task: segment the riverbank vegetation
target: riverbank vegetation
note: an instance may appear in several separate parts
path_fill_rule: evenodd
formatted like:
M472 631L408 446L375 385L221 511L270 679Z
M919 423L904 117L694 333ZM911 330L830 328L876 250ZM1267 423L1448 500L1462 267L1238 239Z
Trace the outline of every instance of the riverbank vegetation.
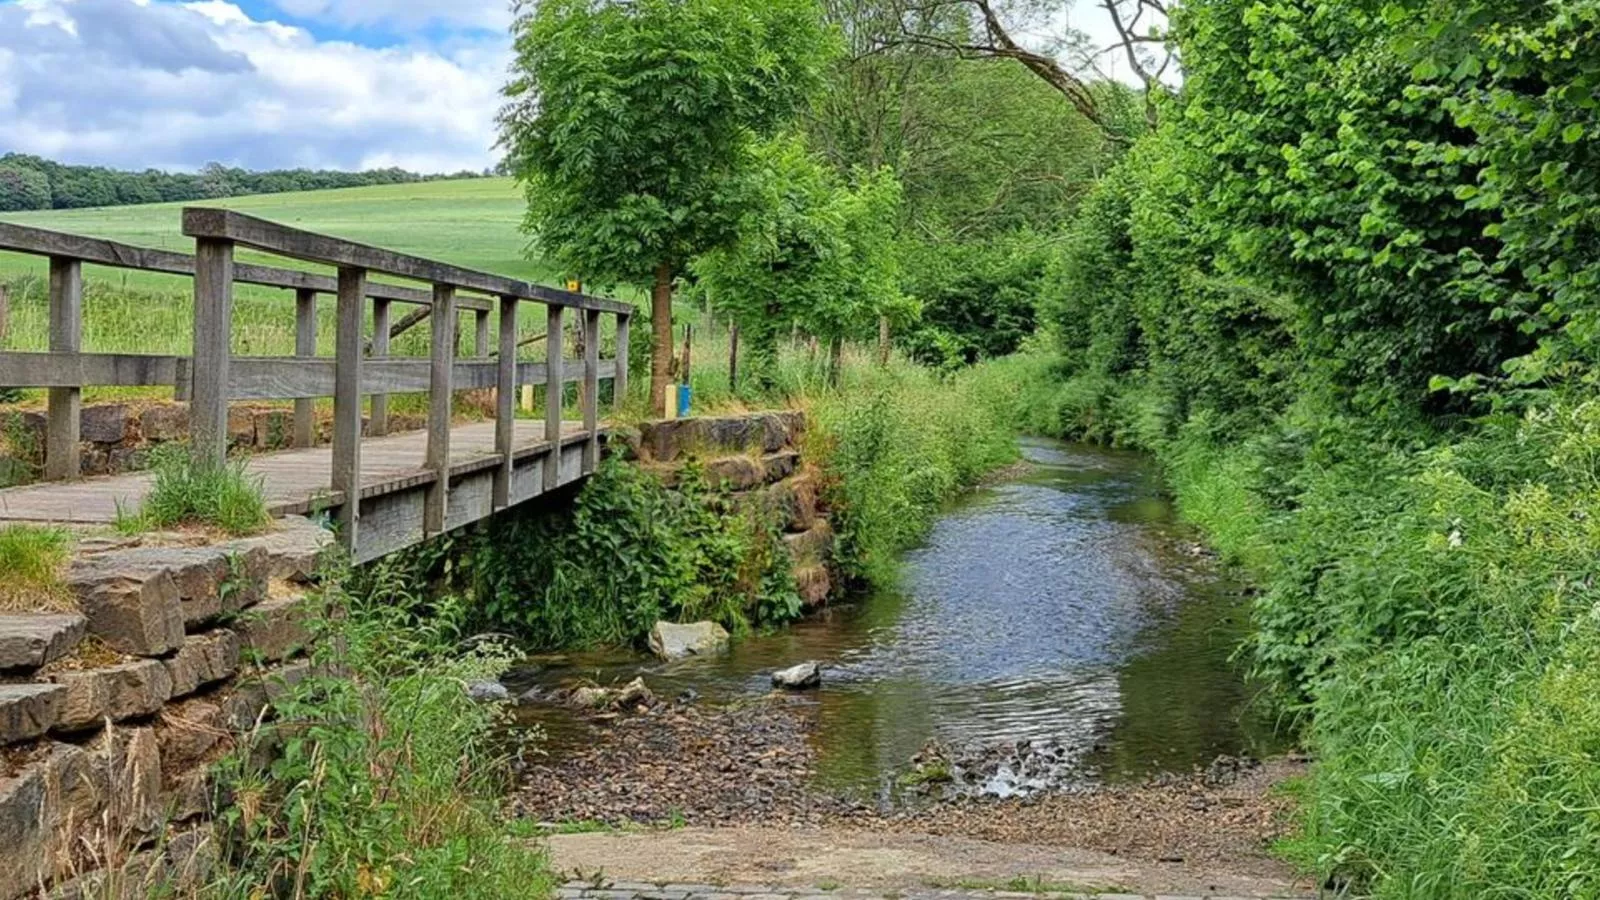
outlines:
M1304 833L1285 850L1346 889L1381 897L1588 896L1600 891L1593 760L1600 703L1593 680L1600 639L1595 620L1596 500L1593 297L1598 272L1596 60L1590 52L1600 21L1590 2L1430 4L1272 3L1202 0L1174 11L1172 36L1185 65L1183 90L1160 105L1160 126L1140 139L1096 187L1067 229L1040 310L1055 340L1046 355L1010 364L1036 373L1026 423L1043 431L1148 448L1162 458L1184 514L1260 583L1248 656L1319 758L1305 795Z

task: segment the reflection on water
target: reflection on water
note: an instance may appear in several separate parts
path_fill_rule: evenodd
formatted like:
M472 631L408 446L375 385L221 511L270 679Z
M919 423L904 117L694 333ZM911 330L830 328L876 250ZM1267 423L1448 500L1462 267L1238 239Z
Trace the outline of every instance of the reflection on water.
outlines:
M826 612L781 633L747 638L724 657L665 664L616 653L574 656L524 674L523 681L555 681L584 674L606 683L642 672L657 693L669 697L690 688L711 701L767 692L771 670L811 658L826 664L825 687L798 700L816 706L819 778L832 787L872 789L933 738L955 747L1027 739L1049 739L1111 780L1203 765L1219 755L1272 750L1270 728L1245 716L1247 689L1227 660L1242 634L1243 608L1232 585L1199 567L1173 529L1171 512L1145 457L1029 439L1023 452L1037 467L1024 477L974 492L945 512L924 546L906 555L901 585ZM560 752L560 723L548 721L554 752Z

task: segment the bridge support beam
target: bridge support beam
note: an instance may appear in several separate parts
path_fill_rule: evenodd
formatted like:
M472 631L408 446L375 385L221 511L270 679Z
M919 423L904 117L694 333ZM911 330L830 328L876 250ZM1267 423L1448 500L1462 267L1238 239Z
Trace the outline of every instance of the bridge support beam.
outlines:
M361 432L362 405L361 380L364 314L367 273L364 268L340 267L338 271L336 361L334 396L331 489L345 497L339 515L340 537L348 549L356 546L360 507Z
M434 472L435 478L426 491L424 511L424 533L430 536L443 532L447 514L450 473L450 438L453 392L452 379L457 337L457 317L455 307L455 289L448 285L435 285L433 293L433 312L431 316L431 352L428 427L424 466Z
M564 337L563 324L563 307L551 304L547 309L547 337L546 342L547 358L545 439L551 446L544 464L543 483L546 491L551 491L559 487L559 471L561 458L562 418L565 380L563 370Z
M511 502L511 485L514 468L513 452L515 441L516 365L518 335L517 314L518 298L508 295L499 297L499 351L496 393L496 450L501 459L495 476L493 504L495 510L507 508Z

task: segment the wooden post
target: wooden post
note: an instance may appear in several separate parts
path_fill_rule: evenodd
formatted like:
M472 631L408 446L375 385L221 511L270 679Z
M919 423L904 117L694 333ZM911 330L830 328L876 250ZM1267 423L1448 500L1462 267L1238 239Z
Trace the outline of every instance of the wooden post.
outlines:
M586 309L583 313L583 353L584 379L582 387L582 402L583 426L586 433L582 464L584 474L593 473L598 466L599 450L598 416L599 400L599 365L600 311Z
M730 326L729 335L730 344L729 359L729 383L730 391L736 391L738 382L739 332L738 326L735 324Z
M76 479L81 471L79 442L81 407L81 387L56 387L48 389L45 476L47 480ZM75 259L50 257L50 274L49 350L53 352L81 352L82 318L82 283L81 262Z
M331 489L344 495L339 517L342 540L346 548L353 551L356 546L360 510L361 428L361 379L364 316L367 272L361 268L341 267L338 272L335 388L334 392Z
M315 358L317 347L317 328L316 291L305 288L296 290L296 356L302 358ZM294 408L294 446L301 448L314 447L316 443L315 398L296 398Z
M475 310L475 335L474 356L479 359L487 359L490 354L490 310Z
M510 506L515 426L517 329L517 314L518 298L508 295L499 298L499 352L496 397L496 450L500 457L494 485L494 508L501 509Z
M561 456L562 415L564 392L563 353L563 307L550 304L547 308L547 361L545 439L551 447L545 462L543 483L546 490L552 490L559 485L559 471Z
M443 532L446 519L449 488L450 454L450 435L453 394L452 378L456 347L457 317L455 307L455 288L449 285L435 284L433 292L433 314L430 318L431 325L430 396L427 439L424 465L435 473L435 479L426 490L424 514L424 533L431 536Z
M190 406L192 450L196 463L220 466L225 462L228 443L228 391L231 333L234 247L231 241L199 237L196 242L193 353L191 368L192 384Z
M390 301L381 299L373 299L373 334L371 344L371 358L388 357L391 343L390 321L391 317ZM389 396L385 394L374 394L371 398L368 434L373 437L388 435L389 415Z
M630 316L619 313L617 317L616 336L617 346L615 364L615 374L613 392L613 401L614 409L621 410L627 402Z

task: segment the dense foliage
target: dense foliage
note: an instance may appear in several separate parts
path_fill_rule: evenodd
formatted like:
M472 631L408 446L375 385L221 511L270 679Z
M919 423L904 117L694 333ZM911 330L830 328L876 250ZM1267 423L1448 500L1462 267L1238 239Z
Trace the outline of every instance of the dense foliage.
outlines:
M445 175L424 175L393 168L355 172L299 169L256 172L211 163L197 173L175 173L152 169L141 172L120 171L103 167L67 165L35 156L11 153L0 156L0 211L13 211L118 206L146 203L208 200L235 196L416 182L447 178L470 178L489 173L466 171Z
M1600 271L1597 83L1600 6L1590 0L1360 3L1347 0L1191 0L1173 13L1186 79L1157 131L1142 138L1100 182L1068 227L1040 309L1060 345L1061 363L1036 361L1025 418L1036 428L1145 446L1162 456L1184 512L1261 581L1251 655L1287 709L1301 716L1319 762L1307 791L1306 832L1289 849L1310 866L1380 897L1594 896L1600 889L1594 842L1592 755L1600 704L1587 676L1598 648L1591 574L1600 546L1588 509L1595 503L1594 288Z

